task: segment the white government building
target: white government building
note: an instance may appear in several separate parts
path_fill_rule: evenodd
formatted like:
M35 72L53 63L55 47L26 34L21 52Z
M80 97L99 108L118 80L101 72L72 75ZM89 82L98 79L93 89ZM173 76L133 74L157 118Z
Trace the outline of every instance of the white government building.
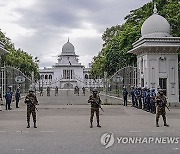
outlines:
M178 52L180 48L180 37L174 37L170 35L170 25L166 19L157 13L156 5L154 6L153 15L146 19L141 28L141 38L133 44L133 49L128 52L137 55L138 83L139 86L143 87L145 86L149 88L153 88L157 89L159 87L164 90L168 99L168 102L176 103L179 102L179 92L178 69Z
M63 45L61 54L58 57L58 61L55 65L50 68L46 68L42 69L39 70L40 74L40 78L39 85L44 88L48 86L54 88L57 86L62 89L72 89L76 86L80 87L78 88L87 87L87 88L94 87L102 87L103 84L101 79L91 79L90 74L89 76L90 66L89 64L89 68L86 68L78 62L78 58L79 56L75 54L75 49L72 43L71 44L68 38L68 42Z

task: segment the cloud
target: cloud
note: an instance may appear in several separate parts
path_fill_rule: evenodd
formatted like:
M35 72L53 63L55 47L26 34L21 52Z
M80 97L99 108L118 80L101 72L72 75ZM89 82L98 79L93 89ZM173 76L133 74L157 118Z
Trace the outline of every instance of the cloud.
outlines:
M102 47L102 43L101 36L105 30L105 29L114 25L121 24L124 22L124 17L132 10L137 8L150 1L151 0L141 0L137 1L131 0L64 0L25 0L13 0L15 1L8 0L4 1L0 0L0 14L5 18L1 18L0 21L2 27L15 44L16 48L21 48L32 55L39 57L41 62L39 66L51 66L57 62L55 55L60 55L63 44L67 42L67 38L70 37L70 41L74 44L75 48L80 56L79 58L81 63L86 66L92 61L92 57L97 55Z

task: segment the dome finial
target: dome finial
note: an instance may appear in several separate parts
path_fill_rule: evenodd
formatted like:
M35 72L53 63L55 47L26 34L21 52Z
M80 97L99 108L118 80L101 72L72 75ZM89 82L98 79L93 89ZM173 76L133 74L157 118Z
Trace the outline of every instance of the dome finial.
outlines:
M154 14L157 14L157 10L156 3L154 3L154 9L153 10Z

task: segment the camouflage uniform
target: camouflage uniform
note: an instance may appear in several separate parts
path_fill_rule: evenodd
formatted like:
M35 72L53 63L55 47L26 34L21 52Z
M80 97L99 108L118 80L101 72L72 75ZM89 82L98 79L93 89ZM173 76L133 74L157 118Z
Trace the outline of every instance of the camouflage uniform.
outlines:
M90 123L91 125L90 124L91 129L93 126L92 126L94 114L95 111L96 113L97 123L97 127L101 127L99 124L99 108L101 104L101 100L99 96L97 95L96 91L93 91L93 95L90 96L88 102L89 103L91 103L91 110Z
M36 126L36 107L35 107L38 103L36 96L32 93L30 93L26 96L25 100L25 104L27 104L27 121L28 125L27 128L31 127L30 126L30 118L32 112L32 114L34 124L34 128L38 128Z
M160 115L162 115L164 123L165 124L163 125L168 127L170 125L167 125L166 120L166 113L165 108L167 104L167 102L166 97L162 94L158 94L157 98L156 96L155 102L157 105L156 121L156 126L159 127L159 123L158 125Z

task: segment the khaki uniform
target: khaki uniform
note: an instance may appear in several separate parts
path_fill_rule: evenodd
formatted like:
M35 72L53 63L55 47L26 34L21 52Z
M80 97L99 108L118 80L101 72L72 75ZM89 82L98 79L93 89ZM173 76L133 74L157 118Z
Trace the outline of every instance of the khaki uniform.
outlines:
M155 98L155 102L157 105L156 120L156 124L159 128L159 125L158 124L160 115L162 115L164 123L164 126L168 126L166 122L166 111L165 110L167 103L166 97L163 95L157 94L159 95Z
M27 104L27 121L29 124L30 121L30 117L32 113L32 115L34 124L35 122L36 124L36 108L35 107L38 103L36 96L33 94L28 94L25 99L25 104Z
M99 124L99 108L101 104L101 100L99 96L97 94L95 98L92 94L89 98L88 103L91 103L91 112L90 121L91 125L92 125L94 114L94 112L96 112L97 124L98 126Z

